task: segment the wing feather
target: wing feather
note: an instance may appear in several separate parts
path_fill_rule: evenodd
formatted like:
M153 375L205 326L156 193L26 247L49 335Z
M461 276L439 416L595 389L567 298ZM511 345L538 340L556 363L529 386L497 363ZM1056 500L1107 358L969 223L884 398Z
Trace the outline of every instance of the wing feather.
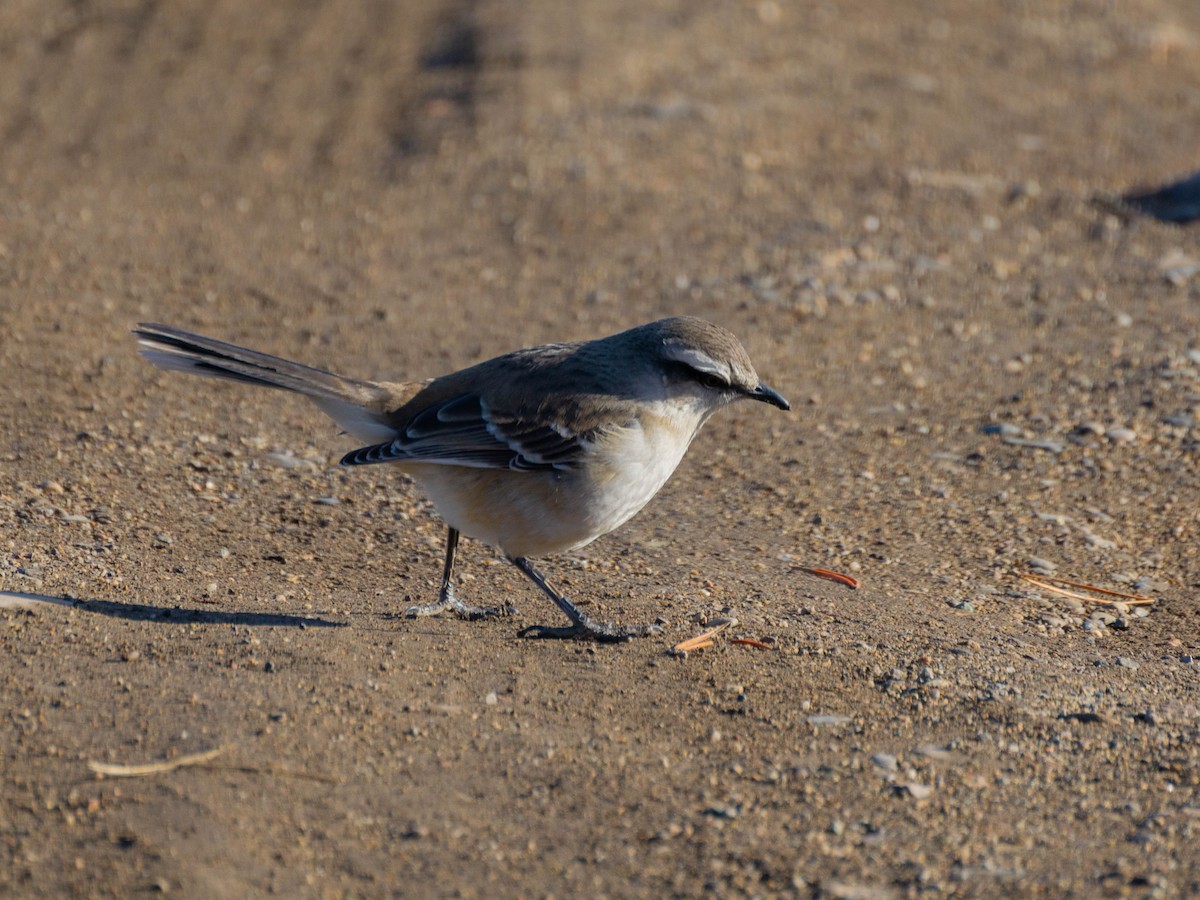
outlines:
M353 451L342 458L342 465L362 465L406 460L467 467L527 471L568 469L577 463L597 433L577 434L555 423L500 413L491 409L477 394L463 394L429 406L411 417L399 435L392 440Z

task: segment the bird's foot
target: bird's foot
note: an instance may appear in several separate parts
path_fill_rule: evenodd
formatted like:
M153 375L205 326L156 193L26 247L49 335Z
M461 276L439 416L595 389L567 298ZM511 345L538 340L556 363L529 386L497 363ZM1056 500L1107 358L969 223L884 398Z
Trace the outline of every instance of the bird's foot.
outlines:
M636 637L643 637L663 632L662 628L657 625L622 626L606 622L598 622L585 615L580 620L570 625L561 627L536 625L522 629L519 633L519 637L533 639L554 639L593 640L604 643L613 643L624 642Z
M405 611L405 618L416 618L449 614L468 621L476 621L481 619L506 617L516 612L515 607L507 603L497 607L483 607L466 604L460 600L452 593L447 592L442 595L436 603L410 606Z

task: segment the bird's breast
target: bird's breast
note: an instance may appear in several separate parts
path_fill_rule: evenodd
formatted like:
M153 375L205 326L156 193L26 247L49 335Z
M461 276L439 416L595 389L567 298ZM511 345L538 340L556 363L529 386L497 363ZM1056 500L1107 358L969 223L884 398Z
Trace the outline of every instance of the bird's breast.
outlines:
M607 431L596 439L584 460L569 470L529 471L466 468L423 463L402 464L424 490L444 520L464 534L501 548L509 557L541 557L578 548L619 527L648 503L677 467L704 418L675 415L651 414Z

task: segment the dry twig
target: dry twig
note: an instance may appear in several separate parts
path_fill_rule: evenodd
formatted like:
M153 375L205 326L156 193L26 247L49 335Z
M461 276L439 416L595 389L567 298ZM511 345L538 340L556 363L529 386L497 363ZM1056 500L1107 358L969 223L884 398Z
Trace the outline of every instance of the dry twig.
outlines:
M1018 577L1046 590L1081 601L1104 605L1124 604L1130 606L1140 606L1153 604L1156 600L1146 596L1110 590L1083 583L1075 582L1060 578L1030 573L1018 573ZM1060 584L1079 588L1096 593L1123 599L1111 600L1079 593L1055 586Z
M713 639L732 624L729 620L715 627L693 637L680 642L674 646L673 651L677 653L684 653L713 646Z
M832 570L822 568L806 567L797 567L799 570L812 575L844 585L852 589L858 589L859 585L859 581L854 577Z
M186 767L203 765L225 752L228 746L220 746L212 749L196 753L183 755L172 760L130 765L105 763L93 760L88 762L88 768L95 773L110 777L139 777L163 773Z
M765 642L754 639L746 638L733 638L729 643L740 645L748 646L763 650L769 650L774 649L772 645Z

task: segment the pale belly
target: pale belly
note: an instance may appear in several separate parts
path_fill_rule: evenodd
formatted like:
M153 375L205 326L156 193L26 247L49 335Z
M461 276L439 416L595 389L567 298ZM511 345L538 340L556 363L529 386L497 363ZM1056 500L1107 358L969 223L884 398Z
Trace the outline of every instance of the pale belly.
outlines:
M400 463L432 501L442 519L464 534L499 548L511 557L542 557L580 547L621 526L647 504L675 470L690 441L669 440L663 431L634 425L607 437L587 466L567 471L533 472L455 467L424 463Z

